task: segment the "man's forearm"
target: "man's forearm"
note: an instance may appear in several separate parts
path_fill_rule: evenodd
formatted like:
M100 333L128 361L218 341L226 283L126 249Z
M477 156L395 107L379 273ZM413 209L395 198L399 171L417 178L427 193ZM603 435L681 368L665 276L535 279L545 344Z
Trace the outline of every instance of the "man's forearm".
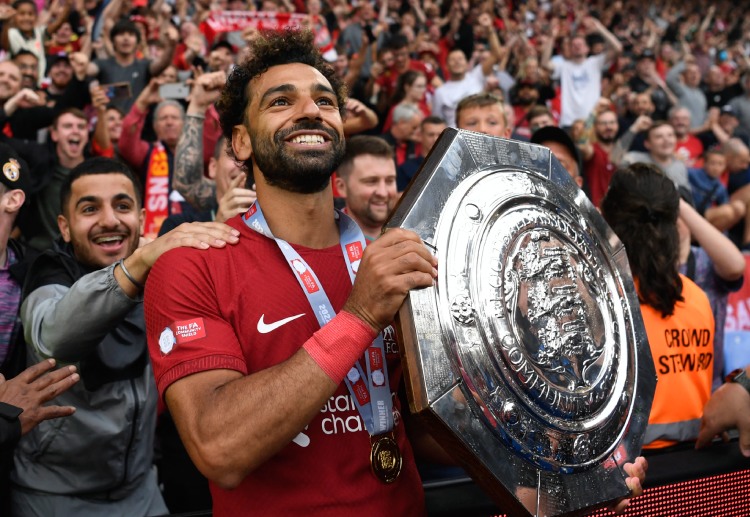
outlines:
M175 168L172 187L176 190L192 205L201 210L206 210L212 206L216 197L215 182L209 180L203 176L203 130L204 118L196 114L189 114L186 118L180 138L175 151Z
M21 317L24 325L26 341L43 357L53 357L65 362L74 362L79 360L93 349L107 333L125 317L140 300L128 297L121 288L113 274L113 265L82 277L69 288L58 284L50 284L35 289L22 304Z

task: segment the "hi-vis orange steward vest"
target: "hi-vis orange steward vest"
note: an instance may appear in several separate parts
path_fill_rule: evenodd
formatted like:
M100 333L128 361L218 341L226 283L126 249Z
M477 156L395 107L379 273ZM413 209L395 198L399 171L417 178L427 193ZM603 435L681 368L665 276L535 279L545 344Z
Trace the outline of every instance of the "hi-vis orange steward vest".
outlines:
M678 442L695 440L698 434L703 409L711 394L714 354L714 317L706 294L687 277L680 275L683 283L683 302L677 302L672 316L662 318L660 312L645 304L640 306L658 379L643 448L660 448L670 446Z

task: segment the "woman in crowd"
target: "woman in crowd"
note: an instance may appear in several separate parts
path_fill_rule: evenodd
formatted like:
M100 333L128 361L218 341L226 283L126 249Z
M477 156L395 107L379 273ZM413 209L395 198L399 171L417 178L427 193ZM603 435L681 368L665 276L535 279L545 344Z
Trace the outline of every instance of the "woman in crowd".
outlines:
M641 304L641 310L659 381L657 385L645 439L645 448L661 448L697 439L703 408L711 393L714 351L714 319L707 295L688 278L678 273L679 241L677 222L680 209L680 198L673 182L652 164L636 163L615 173L601 207L603 216L624 244Z
M431 114L431 108L426 98L427 86L427 78L423 73L415 70L409 70L399 76L395 93L390 102L390 109L384 124L383 132L388 131L392 123L393 109L400 104L407 104L412 105L420 109L426 118Z

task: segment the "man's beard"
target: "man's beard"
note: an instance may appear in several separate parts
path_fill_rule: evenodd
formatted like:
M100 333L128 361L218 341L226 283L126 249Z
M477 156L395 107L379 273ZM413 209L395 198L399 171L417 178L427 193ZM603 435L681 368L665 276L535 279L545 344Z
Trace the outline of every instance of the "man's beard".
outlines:
M305 122L288 129L278 131L274 136L272 141L251 133L251 140L253 151L253 159L264 177L268 185L277 187L290 192L308 194L320 192L328 186L331 175L341 162L345 151L345 143L339 134L319 123L311 122ZM294 132L307 130L324 131L331 137L332 150L317 150L299 151L299 155L287 151L285 141L288 135ZM248 162L248 171L253 169Z
M597 134L597 138L598 142L605 144L610 144L615 142L616 140L617 135L615 133L613 136L609 137L599 134Z

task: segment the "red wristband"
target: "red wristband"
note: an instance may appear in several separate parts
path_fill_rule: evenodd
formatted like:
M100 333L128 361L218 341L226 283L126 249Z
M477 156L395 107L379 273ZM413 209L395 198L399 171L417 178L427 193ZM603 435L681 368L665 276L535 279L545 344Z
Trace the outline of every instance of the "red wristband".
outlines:
M306 341L303 347L312 358L320 367L336 384L340 384L355 363L361 356L377 335L371 327L354 315L345 311L341 311L327 324Z

